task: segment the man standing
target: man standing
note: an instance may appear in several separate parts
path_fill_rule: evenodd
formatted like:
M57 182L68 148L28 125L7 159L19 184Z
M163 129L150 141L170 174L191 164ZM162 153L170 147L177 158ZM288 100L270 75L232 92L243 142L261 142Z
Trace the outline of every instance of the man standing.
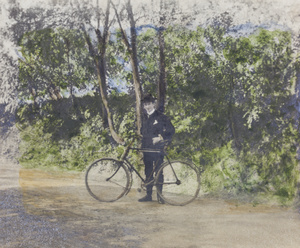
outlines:
M150 93L143 98L143 105L145 112L143 116L143 120L141 132L142 132L142 148L148 148L158 150L162 150L166 144L170 143L175 132L174 128L168 117L163 114L159 112L155 109L155 104L156 100ZM155 168L155 173L157 173L163 162L164 157L163 153L155 152L144 152L143 156L145 167L146 182L153 179L153 168ZM147 185L147 193L145 197L139 199L139 203L140 202L152 201L152 191L153 185ZM164 203L162 199L157 194L158 203ZM163 182L163 175L159 178L159 182ZM162 191L162 185L157 189Z

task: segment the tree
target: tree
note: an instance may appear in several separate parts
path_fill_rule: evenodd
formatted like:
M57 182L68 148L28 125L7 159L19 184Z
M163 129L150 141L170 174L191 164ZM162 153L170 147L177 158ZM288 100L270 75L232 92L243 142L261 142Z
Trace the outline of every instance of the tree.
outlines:
M137 37L136 30L136 26L132 9L132 6L130 0L128 0L125 5L125 8L127 12L130 24L130 32L131 36L130 38L130 42L122 26L120 16L115 5L113 3L113 6L119 26L122 37L122 39L129 53L132 68L135 93L136 101L136 116L137 130L137 134L141 135L142 117L142 94L143 96L142 89L140 80L139 69L139 68L137 56L137 46L136 41Z
M158 29L157 32L157 36L159 48L159 76L157 90L157 94L158 98L157 103L157 108L162 114L165 110L165 106L167 94L166 66L165 55L165 45L164 32L167 25L174 25L178 22L177 17L180 16L181 24L182 25L191 21L192 17L185 15L182 11L178 9L177 3L174 1L166 1L160 0Z
M85 47L85 41L80 30L65 30L60 28L55 30L49 29L45 29L38 31L27 32L23 35L18 44L21 48L20 52L22 56L19 65L19 96L22 100L26 100L30 99L29 94L30 94L36 108L39 101L43 101L47 100L47 96L54 100L62 99L62 94L66 94L68 90L74 106L74 89L81 90L87 87L87 86L93 78L94 68L88 52Z
M85 37L91 56L93 57L96 68L97 78L99 84L102 101L105 108L105 115L103 116L104 120L107 119L108 125L112 136L114 140L118 143L122 143L123 139L117 134L114 128L113 120L108 101L107 97L106 70L106 60L105 60L107 45L109 37L109 25L110 5L112 1L108 0L105 15L105 21L103 35L98 27L95 31L97 36L98 46L98 51L96 52L93 46L89 36L85 30L84 33Z

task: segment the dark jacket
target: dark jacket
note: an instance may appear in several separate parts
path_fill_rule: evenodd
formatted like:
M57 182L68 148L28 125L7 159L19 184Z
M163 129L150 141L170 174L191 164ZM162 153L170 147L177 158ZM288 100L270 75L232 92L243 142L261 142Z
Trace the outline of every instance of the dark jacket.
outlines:
M175 132L175 129L171 122L167 116L157 111L154 112L154 113L149 116L146 114L144 114L143 119L141 132L143 137L142 140L142 146L143 148L147 148L162 149L164 146L165 142L171 142L173 136ZM152 138L157 137L159 136L160 134L163 139L163 141L158 143L154 145L152 139Z

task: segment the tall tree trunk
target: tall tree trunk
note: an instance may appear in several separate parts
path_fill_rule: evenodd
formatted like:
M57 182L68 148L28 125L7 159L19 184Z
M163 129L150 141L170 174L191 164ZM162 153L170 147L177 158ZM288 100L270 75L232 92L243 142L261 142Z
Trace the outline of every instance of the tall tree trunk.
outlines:
M166 89L166 81L165 62L164 47L165 47L163 31L162 32L162 28L161 27L158 33L159 45L160 54L159 75L158 87L157 90L158 90L157 95L158 95L157 108L159 111L163 113L165 109Z
M102 36L99 29L95 30L98 40L98 52L96 53L94 49L89 36L86 31L84 31L85 37L90 53L94 60L96 68L97 76L97 80L99 85L101 98L104 108L104 114L108 117L106 117L110 132L114 140L118 143L123 143L123 139L117 134L114 128L113 120L111 111L110 111L107 94L106 77L106 67L105 58L107 42L108 42L109 16L110 0L107 0L107 6L105 20L105 25L104 30Z
M104 103L103 100L103 98L107 99L107 93L106 76L105 51L106 53L104 46L100 52L100 56L98 58L98 64L97 68L99 69L99 73L97 69L97 71L100 75L101 80L100 81L101 87L103 90L100 89L100 91L102 98L102 113L103 123L104 127L109 127L108 113L107 108ZM95 32L98 33L99 29ZM101 43L103 43L102 41Z
M158 99L157 104L157 110L163 113L165 109L166 91L166 75L165 56L164 52L165 48L164 33L163 35L164 25L164 19L165 19L163 15L163 1L161 0L160 3L160 27L158 31L159 51L159 62L160 60L159 67L159 78L157 90Z
M110 110L108 100L107 98L106 87L103 87L103 77L101 74L100 64L98 59L96 57L95 61L97 70L97 77L100 89L100 92L102 100L103 103L107 114L107 119L111 135L116 142L120 144L123 143L123 139L117 134L114 128L112 116L112 114Z
M127 5L126 3L126 8L128 15L131 28L131 44L130 44L126 35L122 27L121 21L117 10L114 4L112 4L113 8L114 8L117 19L121 32L123 41L126 46L128 51L130 55L130 60L132 68L133 74L133 80L135 92L136 100L136 116L137 134L141 136L142 118L142 95L143 97L138 66L137 52L136 39L137 36L135 22L133 14L132 7L130 0L128 0Z
M142 91L139 72L138 65L137 51L136 36L137 38L135 22L133 14L132 7L130 0L128 0L127 6L127 10L129 18L131 29L131 48L130 53L131 63L133 71L133 77L134 85L136 100L136 108L137 128L137 133L141 135L142 119Z

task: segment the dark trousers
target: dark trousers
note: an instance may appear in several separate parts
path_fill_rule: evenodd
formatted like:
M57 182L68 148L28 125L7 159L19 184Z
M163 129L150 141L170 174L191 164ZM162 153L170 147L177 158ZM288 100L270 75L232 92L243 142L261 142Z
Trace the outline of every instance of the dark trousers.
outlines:
M145 166L146 183L147 182L152 181L155 173L156 176L156 174L160 168L163 162L163 158L164 158L163 154L159 153L155 153L145 152L143 158ZM152 190L153 186L151 183L149 186L148 184L146 188L147 190L147 195L152 195ZM164 178L162 173L157 181L163 183ZM159 185L158 190L162 191L162 185L163 184Z

